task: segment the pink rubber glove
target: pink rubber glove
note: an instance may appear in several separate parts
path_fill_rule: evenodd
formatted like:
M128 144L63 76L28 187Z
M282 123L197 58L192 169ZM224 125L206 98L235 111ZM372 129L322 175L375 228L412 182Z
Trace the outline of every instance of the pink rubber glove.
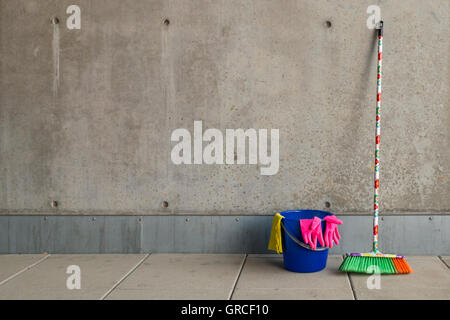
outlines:
M304 239L305 243L310 245L313 250L316 250L317 246L317 238L322 246L324 246L324 241L321 224L321 219L315 216L314 219L303 219L299 220L303 239Z
M329 216L327 216L323 219L326 221L325 239L325 245L330 248L334 247L333 246L333 240L337 246L338 244L339 246L339 241L340 237L337 226L342 224L342 221L337 218L333 215Z

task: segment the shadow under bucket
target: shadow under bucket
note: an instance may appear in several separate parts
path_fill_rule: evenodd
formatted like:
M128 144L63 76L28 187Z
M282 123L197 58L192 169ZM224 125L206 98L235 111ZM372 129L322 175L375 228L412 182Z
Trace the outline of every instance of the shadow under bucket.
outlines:
M304 219L312 219L315 217L322 219L325 217L333 214L327 211L313 210L292 210L279 213L285 217L281 220L283 252L283 259L285 268L290 271L304 273L316 272L324 269L326 266L328 255L328 247L322 247L318 242L316 250L312 250L309 245L306 244L301 234L299 220ZM325 234L325 221L322 221L322 230Z

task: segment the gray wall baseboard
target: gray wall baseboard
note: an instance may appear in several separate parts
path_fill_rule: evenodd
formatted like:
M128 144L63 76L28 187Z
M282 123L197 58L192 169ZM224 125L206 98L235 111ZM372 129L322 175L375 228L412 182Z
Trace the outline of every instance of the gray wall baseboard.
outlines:
M181 216L0 216L0 254L23 253L139 253L143 252L192 253L270 253L267 248L272 220L272 216ZM383 252L410 255L450 255L450 215L400 215L398 216L384 216L380 222L380 248ZM370 216L339 216L345 223L340 227L341 239L340 245L330 250L330 254L339 254L347 252L367 252L371 247L372 220Z

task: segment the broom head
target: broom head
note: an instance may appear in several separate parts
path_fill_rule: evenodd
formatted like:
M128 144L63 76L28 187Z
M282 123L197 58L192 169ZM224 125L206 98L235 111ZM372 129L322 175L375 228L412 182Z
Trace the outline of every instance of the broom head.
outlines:
M412 273L412 269L405 260L404 256L400 256L391 254L373 253L349 253L345 258L339 269L340 271L349 272L372 274L376 273L381 274L405 274Z

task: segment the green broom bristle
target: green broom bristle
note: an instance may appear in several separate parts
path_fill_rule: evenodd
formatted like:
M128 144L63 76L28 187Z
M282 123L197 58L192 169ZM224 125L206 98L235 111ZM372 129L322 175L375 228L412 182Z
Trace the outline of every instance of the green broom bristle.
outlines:
M385 274L389 274L408 273L401 270L397 270L396 266L393 260L395 258L381 257L353 256L347 256L341 265L339 269L340 271L349 272L363 273L370 274L376 273ZM407 265L406 261L403 263Z

